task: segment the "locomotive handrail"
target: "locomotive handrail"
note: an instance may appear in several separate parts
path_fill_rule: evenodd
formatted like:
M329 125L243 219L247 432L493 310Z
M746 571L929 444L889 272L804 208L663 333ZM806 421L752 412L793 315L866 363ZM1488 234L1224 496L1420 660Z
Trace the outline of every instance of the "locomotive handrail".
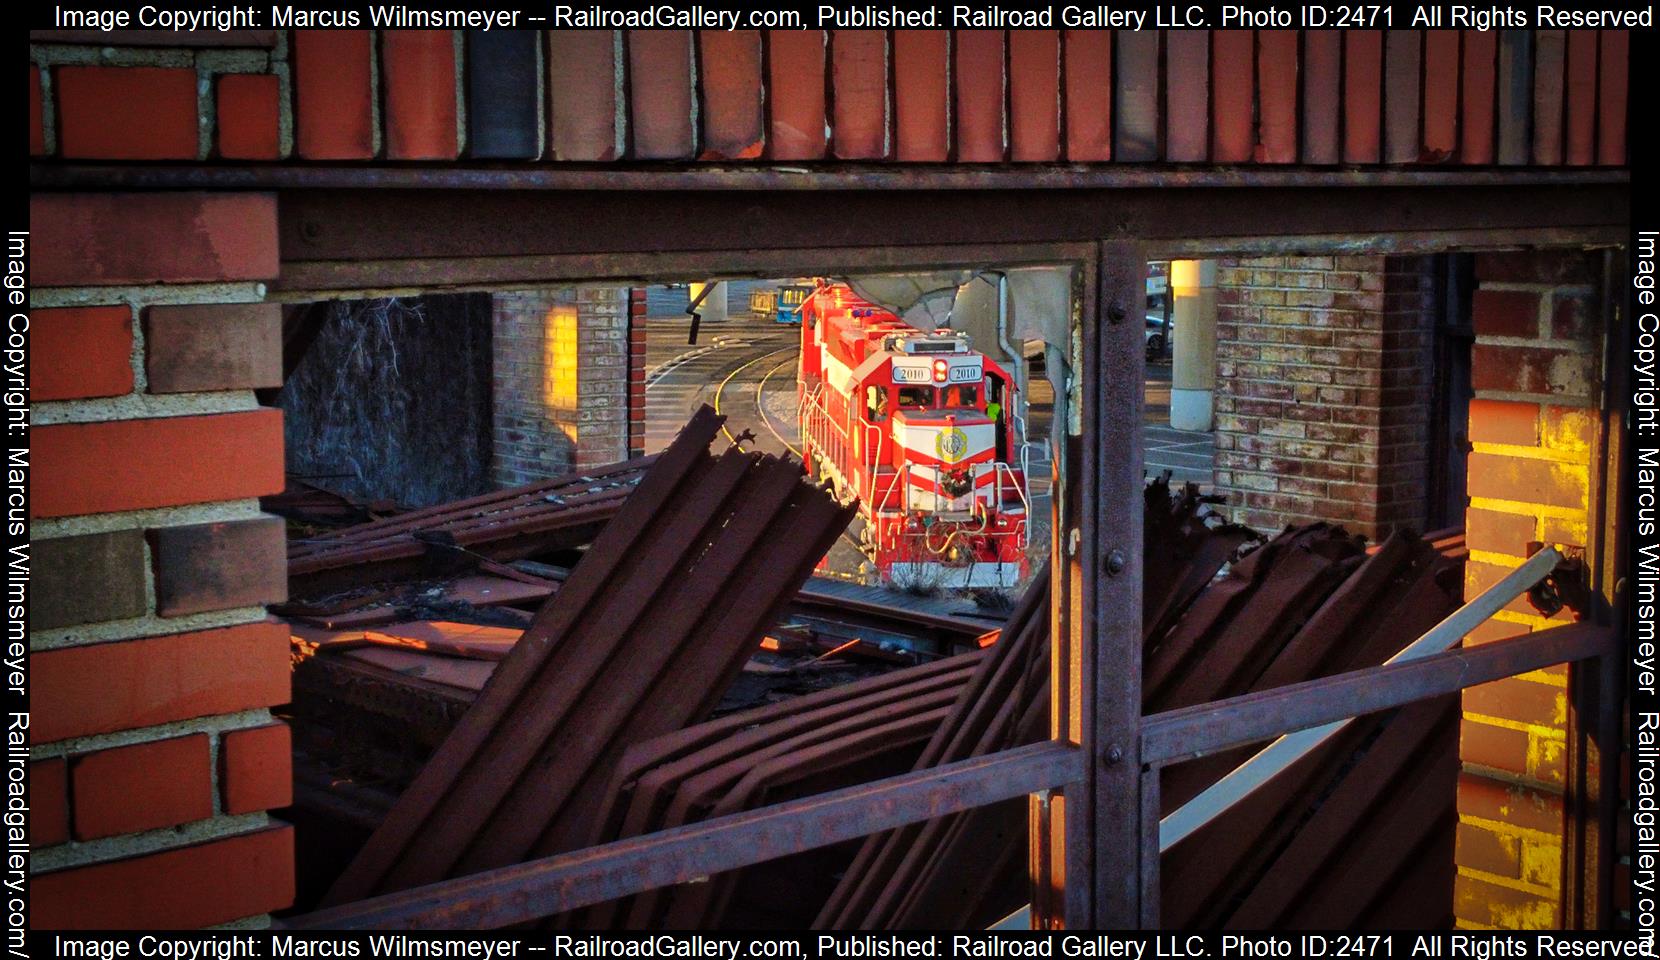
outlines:
M996 502L1000 507L1003 501L1002 476L1005 471L1009 474L1009 482L1018 496L1029 520L1031 510L1030 502L1023 483L1016 480L1013 469L1010 465L999 461L993 461L995 474L994 483ZM1024 469L1021 476L1025 477Z

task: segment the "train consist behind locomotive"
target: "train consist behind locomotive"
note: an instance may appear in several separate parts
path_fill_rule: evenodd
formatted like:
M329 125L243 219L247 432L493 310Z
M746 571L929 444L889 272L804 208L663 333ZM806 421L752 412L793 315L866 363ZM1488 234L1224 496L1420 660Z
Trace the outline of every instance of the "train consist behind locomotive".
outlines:
M968 335L943 328L927 332L912 327L886 309L862 299L845 284L821 283L803 303L798 391L803 455L809 471L833 482L844 495L858 496L863 522L862 549L884 582L958 588L1009 588L1029 572L1026 551L1028 510L1020 400L1011 375L973 347Z

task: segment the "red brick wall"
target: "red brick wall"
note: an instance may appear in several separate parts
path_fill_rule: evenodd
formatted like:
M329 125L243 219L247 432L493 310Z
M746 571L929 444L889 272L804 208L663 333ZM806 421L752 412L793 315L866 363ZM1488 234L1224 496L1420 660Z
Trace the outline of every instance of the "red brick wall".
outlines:
M513 106L458 101L457 76L468 69L469 36L463 32L365 29L196 33L48 31L30 35L30 154L47 158L270 161L450 160L511 133L507 154L483 150L491 159L577 161L661 159L682 161L1045 162L1183 161L1241 164L1336 161L1340 111L1346 162L1362 164L1491 164L1494 143L1503 139L1494 105L1496 57L1491 33L1464 31L1465 57L1419 32L1390 37L1358 33L1339 45L1325 32L1214 31L1164 58L1136 55L1159 37L1131 31L876 31L562 31L549 36L539 103L524 98L521 74L469 73L465 97L512 96ZM1574 95L1562 101L1562 62L1521 64L1520 88L1557 91L1559 140L1541 135L1505 156L1506 162L1549 166L1626 164L1627 31L1609 30L1568 66ZM1111 151L1116 133L1162 131L1131 156ZM1169 90L1168 103L1138 93ZM1206 98L1207 62L1217 73Z
M1234 519L1265 531L1314 520L1333 521L1376 540L1398 525L1421 530L1426 514L1427 441L1434 283L1427 258L1347 256L1223 261L1218 272L1218 306L1215 487L1227 497Z
M647 294L645 288L632 288L629 294L628 355L628 454L630 458L644 455L646 414L645 371L647 348Z
M256 497L283 488L281 413L256 406L252 390L280 381L281 334L278 308L255 303L276 271L276 216L272 196L177 194L34 195L31 202L34 255L30 296L35 394L31 519L34 559L30 598L31 804L35 811L32 922L37 927L179 927L231 922L287 906L293 895L291 830L265 813L288 802L289 758L267 708L288 701L287 632L267 621L262 605L285 598L283 524L259 513ZM119 117L105 130L62 129L67 141L116 150L130 132ZM193 107L187 136L146 142L193 155ZM73 100L107 79L88 74L59 92ZM171 76L157 79L156 94L173 96Z
M630 455L630 295L627 287L583 286L494 294L493 302L495 457L494 476L499 485L517 485L623 459Z
M1594 254L1553 252L1478 255L1472 321L1476 335L1472 374L1477 397L1471 402L1466 594L1474 596L1526 559L1529 542L1584 548L1589 537L1590 481L1599 387L1598 261ZM1460 927L1548 928L1559 923L1567 734L1567 667L1560 666L1466 690L1464 694L1455 906ZM1468 637L1466 643L1484 643L1571 621L1568 610L1544 619L1523 599L1516 601Z

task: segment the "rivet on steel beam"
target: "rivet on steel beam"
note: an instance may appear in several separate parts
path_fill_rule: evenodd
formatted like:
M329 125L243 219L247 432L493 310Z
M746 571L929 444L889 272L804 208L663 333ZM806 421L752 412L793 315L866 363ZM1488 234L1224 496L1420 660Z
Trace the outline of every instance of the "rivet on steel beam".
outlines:
M1110 323L1118 324L1123 322L1127 316L1127 309L1122 301L1116 300L1109 305L1108 315Z
M1107 750L1104 755L1105 762L1112 765L1122 762L1124 754L1121 747L1114 745Z
M1109 552L1106 558L1106 570L1109 575L1115 576L1124 570L1127 562L1124 554L1120 550L1114 549Z

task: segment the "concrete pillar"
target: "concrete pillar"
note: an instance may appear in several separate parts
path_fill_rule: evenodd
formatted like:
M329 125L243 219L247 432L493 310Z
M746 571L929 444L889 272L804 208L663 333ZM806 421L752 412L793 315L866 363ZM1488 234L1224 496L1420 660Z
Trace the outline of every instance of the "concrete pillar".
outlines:
M696 309L704 322L720 322L728 319L727 298L727 286L725 282L713 283L714 288ZM705 287L711 285L706 283L691 283L689 291L691 301L695 302Z
M1171 261L1170 283L1173 360L1170 425L1179 430L1208 431L1213 430L1213 398L1216 380L1216 342L1217 326L1216 265L1214 261Z

